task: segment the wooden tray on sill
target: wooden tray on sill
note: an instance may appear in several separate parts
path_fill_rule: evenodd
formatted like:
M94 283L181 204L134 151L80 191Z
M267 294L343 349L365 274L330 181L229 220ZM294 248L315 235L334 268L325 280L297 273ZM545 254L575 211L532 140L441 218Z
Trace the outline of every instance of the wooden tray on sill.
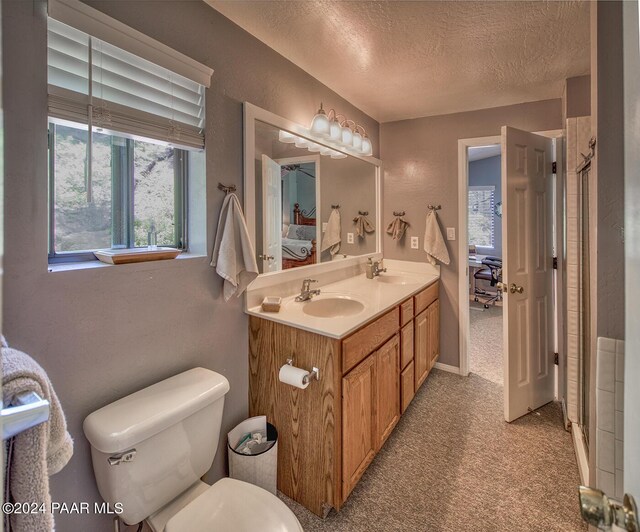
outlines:
M105 263L114 265L132 263L152 261L174 259L181 253L181 250L173 248L160 247L152 251L146 248L124 249L103 250L95 251L94 254L98 260Z

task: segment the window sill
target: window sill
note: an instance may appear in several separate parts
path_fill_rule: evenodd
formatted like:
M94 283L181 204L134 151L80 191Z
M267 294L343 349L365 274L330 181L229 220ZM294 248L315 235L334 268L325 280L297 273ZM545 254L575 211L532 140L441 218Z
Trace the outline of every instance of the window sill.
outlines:
M48 264L48 271L52 273L96 269L111 268L126 269L130 271L161 268L168 264L173 264L191 260L207 258L207 255L192 253L182 253L174 259L161 260L114 265L105 263L96 259L91 261L67 262Z

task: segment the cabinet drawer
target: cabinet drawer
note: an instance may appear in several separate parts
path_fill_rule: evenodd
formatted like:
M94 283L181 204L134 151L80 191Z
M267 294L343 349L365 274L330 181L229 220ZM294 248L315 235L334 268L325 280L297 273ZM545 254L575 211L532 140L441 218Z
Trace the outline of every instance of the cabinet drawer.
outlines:
M409 362L413 361L414 355L414 325L413 321L411 321L401 329L401 364L400 369L405 368Z
M414 313L414 302L412 297L404 302L400 306L400 325L403 326L413 319Z
M415 314L419 314L424 310L434 301L438 299L439 285L439 281L436 281L435 283L426 288L422 291L414 296L415 304Z
M343 341L342 346L342 370L343 374L347 372L399 330L399 307L396 307L389 312L373 322L359 330Z
M402 371L401 376L401 413L403 413L406 409L415 395L414 380L414 363L412 360L409 365Z

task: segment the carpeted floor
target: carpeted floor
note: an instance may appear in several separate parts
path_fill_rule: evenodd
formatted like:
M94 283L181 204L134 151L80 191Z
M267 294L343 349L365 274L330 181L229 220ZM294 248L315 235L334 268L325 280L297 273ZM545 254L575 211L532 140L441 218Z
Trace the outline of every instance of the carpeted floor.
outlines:
M503 310L501 306L490 306L489 309L484 309L481 304L470 302L470 309L469 367L470 372L499 385L503 386L503 345L502 314Z
M529 415L510 424L503 421L502 387L472 374L466 378L434 369L387 442L363 476L339 514L333 512L323 521L284 496L307 532L323 531L340 532L441 531L472 532L493 531L586 531L579 514L577 490L579 477L570 434L562 429L560 407L553 402L539 410L541 416Z

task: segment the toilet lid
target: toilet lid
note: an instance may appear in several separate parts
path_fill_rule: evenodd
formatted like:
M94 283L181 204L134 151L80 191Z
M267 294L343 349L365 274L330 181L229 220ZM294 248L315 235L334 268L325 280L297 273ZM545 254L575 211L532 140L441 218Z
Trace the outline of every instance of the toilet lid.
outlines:
M180 511L167 522L164 532L210 532L217 531L252 532L303 532L302 527L292 511L275 495L255 485L229 478L224 478L217 482Z

